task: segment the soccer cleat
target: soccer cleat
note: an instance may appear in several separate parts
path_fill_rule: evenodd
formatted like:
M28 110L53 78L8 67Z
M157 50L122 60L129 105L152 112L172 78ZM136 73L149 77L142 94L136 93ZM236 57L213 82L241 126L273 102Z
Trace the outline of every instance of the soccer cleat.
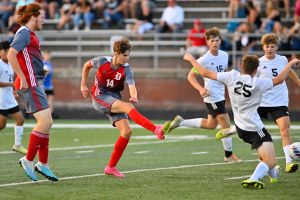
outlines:
M21 145L13 145L12 150L19 153L26 154L27 154L27 149L26 149Z
M235 134L237 132L230 132L230 128L224 128L226 129L222 129L217 132L215 136L216 139L219 140L220 140L231 135Z
M51 170L48 165L43 165L39 163L38 162L35 166L35 171L36 171L41 174L46 178L51 181L58 181L58 177L56 176L55 175Z
M252 187L258 189L262 189L266 186L263 185L265 184L259 181L256 181L247 179L247 180L242 181L242 182L241 184L243 188L250 188Z
M163 140L165 138L164 135L164 134L167 130L170 125L170 123L168 120L165 124L164 122L164 125L157 125L154 131L155 136L156 135L158 139Z
M31 180L36 181L38 180L36 175L34 171L33 164L33 162L32 161L28 161L25 156L23 157L19 160L19 165L24 169L25 173Z
M124 178L125 176L124 174L119 171L118 171L116 167L112 167L106 166L104 170L104 173L107 175L112 175L118 178Z
M240 159L233 153L230 157L224 157L224 162L233 163L239 163L243 161Z
M171 122L169 127L167 131L168 132L170 132L174 129L179 127L181 122L184 120L180 115L177 115Z
M274 178L270 176L269 175L270 183L278 183L278 179L279 175L280 177L281 169L279 165L277 165L273 168L275 168L277 175L277 177L275 178Z
M289 173L293 173L297 171L299 167L299 165L295 163L289 163L291 164L287 164L285 170L285 172Z

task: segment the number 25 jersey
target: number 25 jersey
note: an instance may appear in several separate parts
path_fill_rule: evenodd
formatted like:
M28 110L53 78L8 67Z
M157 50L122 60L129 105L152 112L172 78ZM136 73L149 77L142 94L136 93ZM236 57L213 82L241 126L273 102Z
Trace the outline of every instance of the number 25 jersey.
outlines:
M260 105L263 93L273 87L272 79L266 78L251 77L250 75L242 74L235 70L228 72L222 72L217 74L217 80L227 85L229 95L234 115L234 121L237 126L242 129L246 131L257 131L261 130L264 126L257 112L257 109Z

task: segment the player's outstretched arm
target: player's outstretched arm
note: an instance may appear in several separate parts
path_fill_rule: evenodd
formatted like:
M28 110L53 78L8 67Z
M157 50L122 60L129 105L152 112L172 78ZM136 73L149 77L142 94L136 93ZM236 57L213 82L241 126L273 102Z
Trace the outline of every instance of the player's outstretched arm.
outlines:
M291 69L289 73L289 77L299 86L300 86L300 80L296 72L292 69Z
M81 87L81 91L84 98L90 97L89 96L89 90L87 86L87 81L89 74L90 70L92 67L90 63L90 61L88 61L84 64L82 72Z
M291 69L294 65L298 64L299 60L297 59L293 59L293 60L289 62L279 74L278 76L272 79L273 83L273 86L275 86L282 83L287 77L289 74Z
M208 96L209 96L209 94L208 90L203 87L199 82L197 78L198 74L196 74L193 70L195 69L190 70L190 71L187 77L187 78L189 82L192 86L193 87L199 92L202 98L204 98Z
M137 88L136 90L135 84L130 84L129 86L128 84L130 97L129 101L132 103L138 103L137 92Z
M183 58L184 60L189 61L192 65L192 66L196 68L199 73L204 77L209 78L215 80L217 80L217 73L210 71L205 68L196 61L191 54L187 53L186 53Z

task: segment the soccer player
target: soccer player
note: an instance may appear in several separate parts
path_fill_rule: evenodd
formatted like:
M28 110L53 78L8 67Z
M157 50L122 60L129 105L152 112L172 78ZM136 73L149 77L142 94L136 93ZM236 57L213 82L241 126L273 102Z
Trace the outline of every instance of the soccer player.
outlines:
M288 102L289 102L287 85L284 80L284 82L271 89L266 91L263 95L262 101L258 109L258 112L261 118L265 118L268 119L268 114L272 115L272 118L276 123L280 131L282 142L283 149L286 161L285 171L289 173L296 172L298 168L298 164L294 163L289 153L289 148L292 142L290 134L290 119L288 109ZM263 78L272 78L277 76L284 68L284 67L288 62L287 58L276 53L278 49L279 41L278 37L272 33L263 36L261 40L263 50L265 55L260 58L260 65L257 72L257 76ZM300 86L300 81L296 73L292 69L289 73L289 77L296 82L296 84Z
M30 135L27 155L19 160L20 166L24 169L27 176L34 181L36 181L37 177L34 170L41 174L51 181L57 181L58 179L51 170L48 165L49 138L50 130L52 123L52 119L46 95L44 91L44 80L43 61L40 49L40 44L35 32L41 30L44 22L44 12L38 3L33 3L19 7L17 11L18 17L18 23L23 26L17 31L8 53L8 59L18 77L20 78L20 90L17 91L25 103L27 112L32 113L37 121ZM39 157L39 161L33 168L33 161L38 151Z
M113 45L113 57L105 56L100 56L92 59L84 64L82 73L81 90L82 93L85 98L89 97L90 92L87 86L87 80L91 68L97 69L94 84L91 91L93 107L98 111L107 115L112 125L118 128L120 135L116 143L109 162L103 171L107 175L112 175L119 178L123 178L125 175L117 170L116 166L124 151L129 141L132 131L129 124L128 117L136 123L155 134L159 140L164 139L164 133L169 126L169 122L164 125L155 125L148 119L139 113L131 103L138 103L137 91L130 66L128 63L131 46L127 38L122 38L122 39L115 41ZM131 104L121 100L121 96L120 92L124 89L124 83L128 83Z
M215 129L219 123L221 129L230 128L230 119L225 107L225 88L224 84L218 81L209 79L204 77L204 87L199 83L197 78L200 74L198 72L196 68L192 68L189 73L187 78L190 84L199 92L205 103L208 110L208 114L207 119L203 118L188 119L184 120L181 116L177 115L171 123L168 132L169 132L178 127L183 126L193 128ZM219 49L221 42L221 34L217 28L211 28L205 32L206 40L209 50L201 57L196 61L200 64L205 67L205 68L215 72L225 72L228 68L228 54L225 52ZM229 137L218 138L222 141L225 154L224 161L227 162L242 162L232 151L232 138L228 136L236 132L230 132L232 133L225 135Z
M287 77L292 66L293 66L299 62L299 60L295 59L288 63L278 75L278 76L272 79L268 78L261 78L255 77L259 64L259 60L257 56L246 55L242 59L242 63L240 68L241 72L234 70L227 72L220 72L218 73L208 70L201 65L189 54L185 54L184 59L190 62L198 71L204 77L219 81L223 83L227 86L231 102L236 129L240 138L247 143L251 144L251 148L257 150L260 161L250 178L246 180L242 181L242 186L246 188L249 187L264 188L264 184L260 180L267 174L269 174L271 183L277 182L278 172L275 167L277 163L275 155L275 150L271 136L265 128L258 114L257 109L261 102L263 93L267 90L271 89L275 86L281 84Z
M13 89L14 85L13 83L14 73L12 67L8 64L7 53L10 47L10 43L8 41L4 41L0 43L0 131L6 127L7 120L8 114L15 120L16 124L14 128L15 139L15 143L12 148L14 152L15 151L23 154L27 154L27 149L24 148L22 144L23 130L24 119L22 113L21 113L17 102L15 98Z

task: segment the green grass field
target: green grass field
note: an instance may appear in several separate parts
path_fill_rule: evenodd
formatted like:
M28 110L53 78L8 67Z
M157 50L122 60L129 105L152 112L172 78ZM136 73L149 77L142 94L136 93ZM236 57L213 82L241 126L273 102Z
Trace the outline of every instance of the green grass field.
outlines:
M49 163L55 174L61 178L59 182L44 181L44 177L37 175L41 181L34 183L30 182L18 164L18 159L23 156L11 151L14 138L12 128L7 128L0 133L0 200L23 199L58 200L70 199L74 200L97 199L153 199L157 200L176 199L240 199L290 199L299 199L300 191L298 184L300 183L300 171L290 175L283 171L278 184L270 184L267 177L262 180L266 186L264 190L243 189L240 183L246 176L251 175L258 162L254 151L250 151L250 145L243 143L235 134L233 138L234 152L245 162L233 164L224 164L223 159L224 154L221 142L214 139L215 131L191 129L177 129L167 136L165 141L159 141L149 132L139 128L133 128L133 136L123 156L118 165L119 169L126 174L125 180L103 175L103 170L109 159L114 143L118 136L117 129L93 128L53 128L51 133ZM269 129L274 138L279 163L283 169L285 161L282 157L283 155L278 129ZM54 123L72 123L81 124L95 123L98 121L66 121L58 120ZM293 141L300 141L300 130L292 130ZM28 138L31 128L25 128L24 146L27 146Z

